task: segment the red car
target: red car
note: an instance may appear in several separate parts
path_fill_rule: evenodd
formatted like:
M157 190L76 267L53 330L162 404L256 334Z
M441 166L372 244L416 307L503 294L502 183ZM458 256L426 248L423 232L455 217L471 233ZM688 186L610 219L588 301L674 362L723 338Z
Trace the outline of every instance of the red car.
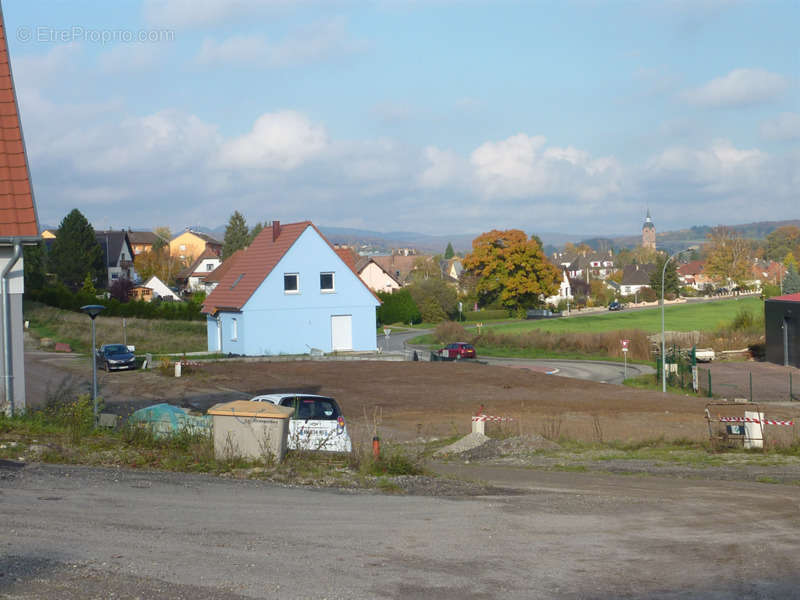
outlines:
M470 344L460 342L452 343L441 349L436 353L444 359L457 360L465 358L476 358L476 352L474 347Z

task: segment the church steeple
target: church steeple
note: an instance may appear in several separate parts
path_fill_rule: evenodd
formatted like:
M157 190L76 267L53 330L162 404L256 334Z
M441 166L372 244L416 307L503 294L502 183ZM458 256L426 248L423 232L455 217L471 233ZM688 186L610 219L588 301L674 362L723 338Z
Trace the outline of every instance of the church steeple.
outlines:
M650 212L648 207L645 221L642 228L642 247L649 248L655 250L656 246L656 231L655 226L652 220Z

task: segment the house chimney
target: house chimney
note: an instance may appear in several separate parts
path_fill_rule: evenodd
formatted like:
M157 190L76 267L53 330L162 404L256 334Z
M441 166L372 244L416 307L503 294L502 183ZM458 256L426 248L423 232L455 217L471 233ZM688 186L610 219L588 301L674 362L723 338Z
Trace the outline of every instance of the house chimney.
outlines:
M272 236L273 242L275 242L279 236L281 230L280 221L276 220L272 222Z

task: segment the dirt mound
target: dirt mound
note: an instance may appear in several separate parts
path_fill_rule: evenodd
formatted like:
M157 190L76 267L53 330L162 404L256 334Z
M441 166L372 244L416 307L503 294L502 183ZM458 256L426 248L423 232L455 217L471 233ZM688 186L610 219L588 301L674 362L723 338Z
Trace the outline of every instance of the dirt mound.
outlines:
M452 457L457 456L462 459L475 460L494 458L502 456L524 456L540 450L559 449L559 445L536 434L497 439L492 438L480 433L471 433L452 444L437 451L433 456L440 457Z
M491 438L481 433L473 432L450 445L440 449L434 453L434 456L440 457L454 455L460 455L480 447L491 441Z

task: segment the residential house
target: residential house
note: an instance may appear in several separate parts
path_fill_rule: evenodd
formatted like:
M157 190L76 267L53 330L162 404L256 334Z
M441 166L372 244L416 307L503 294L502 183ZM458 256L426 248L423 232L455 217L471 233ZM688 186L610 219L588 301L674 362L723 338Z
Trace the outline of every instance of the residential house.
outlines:
M562 280L560 284L558 294L551 296L546 299L546 303L556 306L563 300L572 301L573 297L570 282L566 270L562 270Z
M236 259L246 252L247 248L244 248L237 251L230 257L224 261L212 271L204 277L203 282L204 292L209 295L216 287L234 263Z
M699 291L703 291L713 287L713 281L704 273L704 263L698 260L694 260L684 264L679 265L676 269L681 285L691 287Z
M371 257L361 257L356 264L356 272L363 282L372 290L376 292L386 292L390 293L402 287L399 281L390 273Z
M128 230L128 237L135 256L145 252L149 252L159 242L160 237L154 233L149 231L138 231Z
M393 254L389 256L373 256L372 260L395 279L401 286L406 285L412 281L412 272L415 271L422 262L432 260L432 256L411 254L413 255Z
M211 249L206 248L196 260L189 266L181 270L176 276L176 281L183 291L189 293L205 289L204 282L206 277L216 269L222 262L218 255L214 253Z
M613 255L610 250L608 253L578 254L570 262L565 265L562 259L556 264L562 266L566 271L569 278L577 278L585 281L598 280L605 280L615 269Z
M275 221L255 238L246 251L226 261L233 263L203 304L203 312L207 315L208 351L249 355L304 354L316 349L324 352L356 350L376 351L376 309L380 302L374 294L344 261L318 229L309 221L282 225L279 221Z
M768 261L756 259L751 268L751 280L747 283L759 285L768 284L779 285L785 276L787 270L785 266L774 261Z
M208 234L187 229L182 233L175 237L169 242L170 254L179 258L180 260L193 261L208 249L220 257L223 243Z
M443 259L440 263L440 268L442 272L442 277L447 281L454 282L458 284L464 271L464 268L460 258L456 257L448 259Z
M620 293L624 296L631 296L637 294L643 287L650 287L650 278L655 269L655 265L650 263L648 264L635 264L629 265L624 268L620 289Z
M135 272L133 260L134 254L126 230L95 230L95 237L103 252L103 258L107 274L107 282L109 286L115 281L121 278L125 278L134 281L138 278Z
M36 208L9 56L4 19L0 8L0 113L2 120L0 131L0 273L0 346L2 350L2 360L0 364L0 376L3 380L1 409L8 415L24 412L26 408L25 367L23 341L23 324L22 301L24 287L23 246L37 244L40 239Z
M130 289L129 297L134 300L141 300L149 302L157 298L172 301L181 301L180 297L157 277L153 276L145 282Z

